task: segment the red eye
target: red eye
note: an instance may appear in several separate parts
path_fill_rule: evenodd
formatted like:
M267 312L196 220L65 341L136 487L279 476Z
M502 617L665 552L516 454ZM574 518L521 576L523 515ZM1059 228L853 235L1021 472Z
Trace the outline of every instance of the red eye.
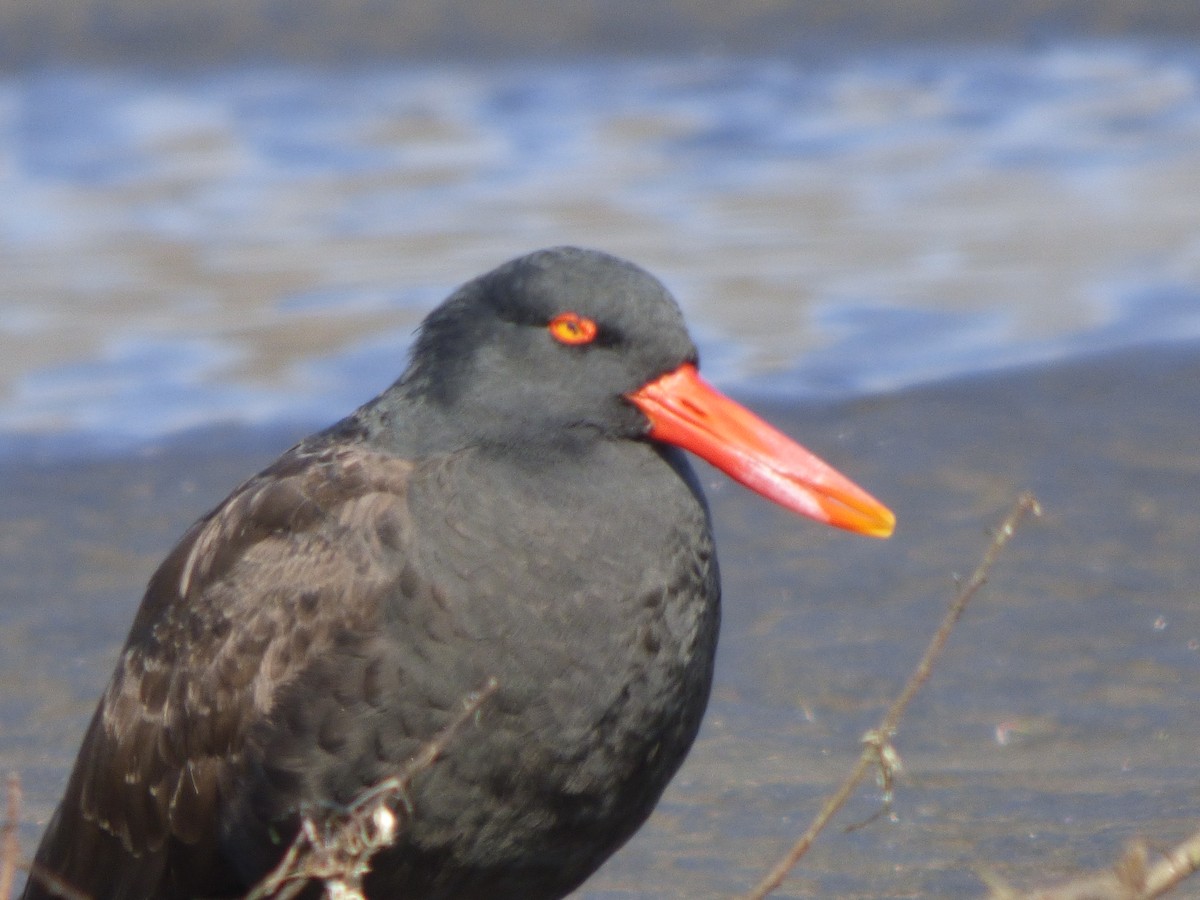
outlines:
M555 316L548 324L548 328L552 337L563 344L572 345L580 345L590 343L596 338L598 331L598 326L592 319L569 312Z

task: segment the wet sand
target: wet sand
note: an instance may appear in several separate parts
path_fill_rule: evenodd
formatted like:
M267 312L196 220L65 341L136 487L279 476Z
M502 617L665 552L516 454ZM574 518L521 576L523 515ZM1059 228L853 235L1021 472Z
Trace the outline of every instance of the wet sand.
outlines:
M1023 885L1108 863L1134 835L1163 848L1196 827L1196 686L1200 679L1200 557L1200 465L1195 424L1200 345L1149 347L1047 367L963 379L824 408L757 405L785 428L891 504L900 518L896 538L880 543L824 530L775 509L709 470L703 472L718 528L726 604L716 692L698 745L649 825L579 893L587 898L716 896L745 889L790 842L856 758L858 737L876 721L918 657L953 593L954 577L972 570L993 527L1023 487L1037 492L1047 515L1018 534L952 639L948 653L906 719L895 743L907 766L891 821L852 832L828 831L779 896L982 897L981 867ZM307 429L209 429L158 443L135 455L77 461L17 455L0 464L6 500L0 509L0 766L24 776L28 817L20 835L30 851L54 803L149 573L187 524ZM868 790L851 805L842 822L864 819L877 808L878 792Z

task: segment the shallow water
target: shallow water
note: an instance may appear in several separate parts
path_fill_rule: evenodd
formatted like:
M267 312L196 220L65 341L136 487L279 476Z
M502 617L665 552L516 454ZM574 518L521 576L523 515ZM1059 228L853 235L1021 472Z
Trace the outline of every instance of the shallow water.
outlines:
M907 766L893 821L822 837L783 895L979 897L982 867L1021 883L1107 863L1134 834L1163 847L1197 825L1195 688L1200 676L1196 415L1200 353L1200 55L1151 45L1110 44L1033 49L896 50L814 64L783 58L379 67L352 72L237 68L167 75L50 69L0 79L0 491L0 766L25 778L28 849L49 814L150 571L189 522L298 436L343 414L398 375L412 326L454 284L518 252L563 241L599 246L637 259L674 287L701 343L707 376L764 407L776 421L895 507L901 528L886 544L857 539L798 522L708 471L727 591L717 690L698 746L648 827L579 893L585 897L714 896L746 888L812 816L919 655L955 587L1020 489L1034 488L1048 513L1016 536L896 741ZM867 790L844 820L866 819L879 799Z
M1042 50L891 50L816 65L782 58L375 67L354 72L240 68L171 75L51 69L0 78L0 268L5 274L0 316L0 430L5 445L24 436L80 435L75 448L129 446L180 429L224 420L255 424L333 419L392 380L418 318L455 285L513 255L558 242L596 246L633 258L664 278L684 304L713 379L788 396L876 393L959 374L1157 340L1200 337L1200 54L1147 44L1048 47Z

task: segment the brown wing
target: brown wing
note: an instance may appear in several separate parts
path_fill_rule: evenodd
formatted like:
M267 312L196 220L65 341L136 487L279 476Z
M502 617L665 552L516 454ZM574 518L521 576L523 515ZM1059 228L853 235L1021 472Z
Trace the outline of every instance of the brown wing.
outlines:
M236 878L220 864L216 847L220 806L238 773L247 729L269 713L277 693L328 647L340 628L357 628L372 622L402 563L398 549L405 526L404 497L411 466L403 461L357 449L338 449L315 453L292 452L235 491L219 508L193 526L154 574L114 674L86 734L62 804L48 827L35 863L95 898L237 895ZM31 878L26 898L50 896Z

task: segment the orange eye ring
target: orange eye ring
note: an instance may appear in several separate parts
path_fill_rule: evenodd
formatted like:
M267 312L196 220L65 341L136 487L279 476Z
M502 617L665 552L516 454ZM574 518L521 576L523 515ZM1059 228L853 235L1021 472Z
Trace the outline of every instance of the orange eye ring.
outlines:
M548 329L552 337L561 343L568 345L581 345L591 343L596 337L598 333L598 326L594 320L572 312L556 315L548 324Z

